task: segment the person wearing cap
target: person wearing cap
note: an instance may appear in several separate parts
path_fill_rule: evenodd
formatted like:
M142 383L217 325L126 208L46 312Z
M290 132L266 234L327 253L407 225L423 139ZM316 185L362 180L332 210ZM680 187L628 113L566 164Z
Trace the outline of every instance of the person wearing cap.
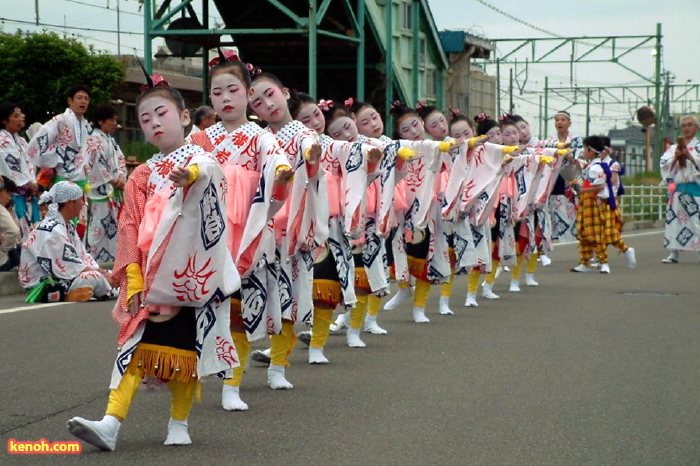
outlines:
M666 212L664 247L669 250L669 254L662 262L670 264L678 263L680 250L700 252L700 142L696 136L699 129L698 120L693 116L688 115L681 119L681 127L682 137L678 139L680 144L673 144L663 155L660 160L660 165L662 180L667 184L669 191L669 199Z
M87 252L79 238L72 220L79 215L84 205L83 190L74 183L62 180L41 196L40 203L50 203L49 211L45 218L32 230L22 246L19 270L19 280L24 289L30 290L38 285L46 278L52 278L61 289L64 301L86 301L93 297L100 299L111 297L113 292L112 277L110 272L101 268Z

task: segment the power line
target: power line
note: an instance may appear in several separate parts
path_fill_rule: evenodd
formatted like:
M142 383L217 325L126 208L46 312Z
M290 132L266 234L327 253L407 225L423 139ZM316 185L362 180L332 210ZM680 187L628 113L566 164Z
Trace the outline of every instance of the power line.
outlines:
M111 8L106 6L102 6L89 3L82 2L77 0L63 0L66 2L72 3L85 6L97 8L104 9L111 11L117 12L117 8ZM143 18L142 14L129 11L125 11L120 9L119 12L121 14L126 14L136 16Z
M526 26L530 28L544 33L550 36L558 38L565 38L565 37L552 32L528 22L514 16L509 13L494 6L483 0L476 0L477 2L490 9L506 17Z
M58 28L62 30L66 29L87 31L92 32L98 32L115 34L136 35L141 36L144 34L142 32L120 31L103 29L91 28L86 28L82 27L52 24L40 22L38 23L31 21L14 20L7 18L0 18L0 21L13 23L24 24L35 26L41 26L53 28Z

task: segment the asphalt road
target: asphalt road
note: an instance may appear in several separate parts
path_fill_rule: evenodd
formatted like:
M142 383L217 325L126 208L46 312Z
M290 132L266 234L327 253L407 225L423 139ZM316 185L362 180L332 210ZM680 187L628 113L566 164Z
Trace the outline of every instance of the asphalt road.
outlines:
M624 258L611 253L612 275L569 273L577 258L575 245L557 245L552 266L538 269L539 288L525 288L518 294L507 293L507 273L495 284L500 301L479 300L480 308L463 308L467 280L457 279L452 300L455 317L437 315L437 288L429 301L431 324L412 324L409 305L380 314L380 323L389 330L388 336L364 336L368 349L348 349L344 336L332 335L325 353L332 362L327 366L308 366L306 349L298 346L287 374L295 390L274 392L267 387L264 368L253 362L244 379L241 395L251 408L246 412L224 412L220 406L220 381L204 380L201 404L195 404L190 419L191 447L163 447L168 418L169 392L138 393L114 453L102 453L87 445L81 455L12 455L0 451L0 464L127 464L356 465L657 465L700 464L700 373L698 369L700 350L700 265L697 254L682 253L680 265L664 265L660 231L648 231L626 239L637 250L638 268L626 269ZM100 419L106 406L110 373L116 349L116 329L108 315L112 303L71 304L8 313L24 305L19 297L0 298L0 394L0 440L71 440L64 423L74 415Z

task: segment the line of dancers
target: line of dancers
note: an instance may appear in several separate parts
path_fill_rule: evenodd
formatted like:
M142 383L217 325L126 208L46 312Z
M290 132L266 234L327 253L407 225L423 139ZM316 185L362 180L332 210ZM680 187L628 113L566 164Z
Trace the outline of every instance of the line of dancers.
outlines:
M509 114L497 121L482 113L473 121L453 109L447 116L440 109L421 103L413 109L398 101L392 105L395 139L386 136L381 116L371 104L354 99L317 101L307 94L288 90L276 76L241 61L233 51L221 52L210 64L210 101L222 121L185 139L183 130L191 121L181 96L160 75L150 76L136 103L137 116L146 139L161 150L131 174L126 183L113 276L122 286L112 315L119 328L119 352L113 368L109 400L103 419L95 421L76 416L67 422L71 434L105 451L115 450L119 431L140 384L167 384L173 396L165 445L191 444L187 420L202 377L216 375L222 379L222 407L228 411L249 409L239 393L252 341L269 338L267 381L272 390L292 389L288 359L296 344L295 323L311 325L311 331L301 336L308 342L309 364L329 364L325 349L330 331L346 328L348 347L365 348L361 333L387 334L378 322L383 300L395 280L400 291L383 306L389 310L412 298L412 320L425 325L432 317L426 305L433 284L440 289L439 316L453 315L450 300L455 275L469 275L465 306L478 306L476 296L479 283L484 279L484 297L494 299L493 282L499 264L511 267L510 291L519 292L521 269L525 263L527 286L534 286L538 252L551 249L551 222L546 204L560 170L573 158L569 141L546 144L533 138L526 120ZM249 120L250 111L265 125Z

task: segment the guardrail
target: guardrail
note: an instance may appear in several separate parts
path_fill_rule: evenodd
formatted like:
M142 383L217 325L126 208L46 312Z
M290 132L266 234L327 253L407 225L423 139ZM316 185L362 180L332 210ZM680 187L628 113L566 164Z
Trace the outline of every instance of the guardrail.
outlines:
M637 186L624 186L625 194L621 199L621 211L623 218L627 221L631 220L638 221L647 220L656 221L665 219L666 207L668 191L665 186L653 185L641 185Z

